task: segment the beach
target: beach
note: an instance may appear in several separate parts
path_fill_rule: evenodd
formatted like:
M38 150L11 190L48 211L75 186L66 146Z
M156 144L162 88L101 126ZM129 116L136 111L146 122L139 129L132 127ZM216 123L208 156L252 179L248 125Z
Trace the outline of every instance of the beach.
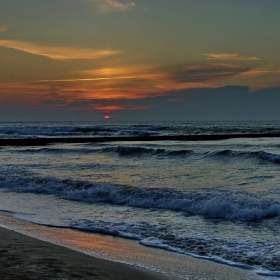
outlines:
M0 158L0 279L129 279L220 280L264 280L280 278L280 91L279 26L280 0L259 1L113 0L62 0L56 1L0 0Z
M163 276L178 279L260 279L280 276L279 234L280 230L279 148L278 137L247 138L247 133L265 135L270 127L273 133L280 133L280 125L264 122L184 123L87 123L58 123L29 123L1 124L0 139L35 139L45 138L55 142L62 135L67 141L40 146L2 146L0 150L1 161L0 184L0 226L46 242L50 248L55 244L87 255L93 263L96 258L124 265L139 271L159 273L161 280ZM87 137L135 137L135 135L153 135L157 137L168 136L174 140L144 141L124 141L77 143L76 139ZM218 140L179 141L176 137L180 135L233 135L234 131L244 137ZM72 254L67 253L61 271L71 267ZM4 261L15 258L6 251L1 256ZM67 279L72 275L65 276L61 274L56 277ZM48 275L47 263L44 269ZM110 279L117 279L112 273ZM33 258L24 256L24 260ZM9 266L14 270L16 265ZM85 279L89 275L80 276ZM31 250L31 256L36 254Z
M151 272L147 270L118 263L95 258L70 249L26 236L7 229L0 228L1 247L0 252L0 271L1 279L140 279L173 279L173 278Z
M251 279L263 279L250 271L237 268L170 252L159 249L145 247L138 244L134 241L129 241L118 238L113 238L105 235L89 234L77 231L46 227L32 224L17 220L9 215L1 213L0 218L0 224L6 228L0 226L0 238L1 242L0 255L1 259L0 266L0 271L1 279L129 279L163 279L236 279L240 280ZM168 264L171 267L176 267L185 274L179 278L168 274ZM139 258L146 259L146 264L142 263L142 268L127 263L139 262ZM160 264L165 265L167 269L165 273L159 273L155 272ZM112 261L117 256L123 256L122 262ZM26 233L24 234L14 231L12 227L19 231ZM94 257L93 254L104 257L104 258ZM125 263L125 256L128 256ZM112 260L104 259L106 257Z

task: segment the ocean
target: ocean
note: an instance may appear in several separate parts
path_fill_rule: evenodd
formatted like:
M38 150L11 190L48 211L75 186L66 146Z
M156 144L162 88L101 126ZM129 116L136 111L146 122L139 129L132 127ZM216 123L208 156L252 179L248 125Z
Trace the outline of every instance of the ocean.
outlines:
M145 246L149 246L235 266L251 269L262 275L280 276L280 246L279 242L280 226L280 138L274 137L249 139L245 135L251 133L280 133L280 122L273 121L215 122L36 122L0 123L0 138L77 137L136 136L244 134L243 138L214 141L132 141L93 143L56 143L44 146L10 146L0 147L0 211L12 214L15 218L37 224L54 227L74 229L82 232L99 233L134 240Z

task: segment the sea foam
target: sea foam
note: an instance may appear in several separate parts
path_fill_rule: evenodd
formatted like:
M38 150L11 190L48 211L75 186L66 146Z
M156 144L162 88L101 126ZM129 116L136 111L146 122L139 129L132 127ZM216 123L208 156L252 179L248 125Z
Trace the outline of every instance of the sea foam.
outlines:
M133 207L164 209L186 212L192 215L200 215L206 218L247 221L255 221L280 216L280 203L277 199L266 198L266 194L252 194L245 192L241 192L223 191L207 189L199 191L182 191L170 188L144 188L122 185L116 185L105 182L94 182L82 180L75 180L70 178L64 179L49 177L32 176L32 174L23 172L19 177L19 173L0 176L0 187L10 191L41 194L52 195L65 199L93 203L108 203L118 205L125 205Z

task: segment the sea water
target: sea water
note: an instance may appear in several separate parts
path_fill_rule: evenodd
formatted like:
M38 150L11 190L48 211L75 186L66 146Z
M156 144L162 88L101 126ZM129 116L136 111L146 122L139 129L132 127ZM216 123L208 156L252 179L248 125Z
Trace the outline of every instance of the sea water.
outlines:
M280 133L280 122L152 122L148 123L110 122L62 122L52 123L0 123L0 138L72 137L184 135L203 134L244 134L244 138L215 141L188 141L122 142L67 144L60 143L44 146L10 147L0 147L0 210L12 213L14 217L37 224L74 229L81 231L106 234L135 240L144 246L150 246L242 267L255 269L258 273L277 276L280 270L280 246L279 242L280 224L280 138L246 138L247 133Z

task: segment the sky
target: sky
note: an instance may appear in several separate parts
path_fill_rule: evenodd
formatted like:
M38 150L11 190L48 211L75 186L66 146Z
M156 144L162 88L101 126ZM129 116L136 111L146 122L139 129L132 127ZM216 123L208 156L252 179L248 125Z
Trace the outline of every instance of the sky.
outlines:
M136 121L146 121L237 120L280 120L280 0L47 0L0 0L0 121L64 121L83 120L88 121L109 120Z

